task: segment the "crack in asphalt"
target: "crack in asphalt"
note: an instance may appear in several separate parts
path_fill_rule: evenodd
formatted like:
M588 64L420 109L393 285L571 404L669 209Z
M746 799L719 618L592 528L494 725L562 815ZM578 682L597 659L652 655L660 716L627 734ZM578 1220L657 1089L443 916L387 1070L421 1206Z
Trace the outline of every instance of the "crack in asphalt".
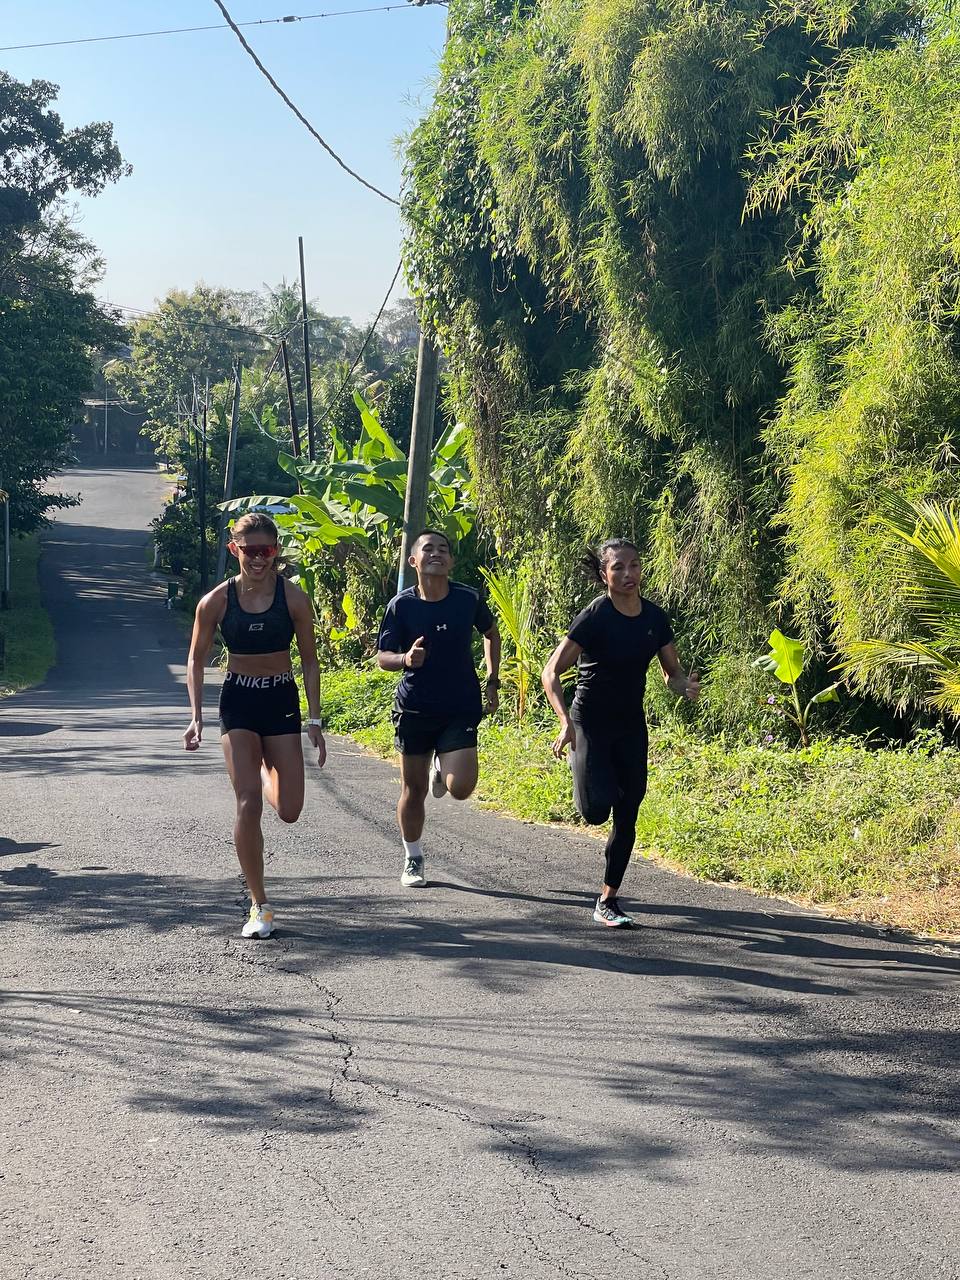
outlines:
M365 1091L384 1101L436 1112L468 1126L495 1134L515 1155L514 1163L523 1178L532 1181L547 1198L555 1212L579 1229L608 1240L619 1253L650 1268L649 1274L667 1279L667 1272L658 1264L626 1243L617 1230L599 1226L565 1200L557 1184L550 1179L544 1166L541 1150L526 1136L519 1135L504 1123L488 1120L468 1111L391 1089L364 1078L357 1063L358 1048L345 1031L345 1021L336 1013L341 997L308 971L290 964L281 964L275 971L305 982L323 998L329 1021L322 1025L305 1018L301 1020L325 1034L342 1054L340 1068L331 1078L327 1094L329 1102L334 1102L339 1082ZM581 1269L572 1272L563 1260L548 1252L536 1237L527 1235L526 1239L541 1260L558 1269L558 1274L584 1277L588 1280L606 1280ZM331 1200L324 1184L308 1171L307 1175L318 1187L330 1206L338 1216L356 1222ZM279 1128L284 1108L270 1127L270 1133ZM288 950L281 938L275 942L284 951Z

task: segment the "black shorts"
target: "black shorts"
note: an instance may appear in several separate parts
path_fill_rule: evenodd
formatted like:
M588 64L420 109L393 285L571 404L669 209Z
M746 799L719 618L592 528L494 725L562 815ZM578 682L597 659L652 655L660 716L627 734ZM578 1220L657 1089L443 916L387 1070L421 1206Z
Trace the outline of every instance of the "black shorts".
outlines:
M477 727L479 718L461 716L452 718L439 717L395 709L392 714L395 731L395 747L402 755L432 755L477 747Z
M238 729L251 731L264 737L301 733L301 716L298 690L292 671L273 676L255 677L227 671L221 690L219 705L220 728L222 734Z

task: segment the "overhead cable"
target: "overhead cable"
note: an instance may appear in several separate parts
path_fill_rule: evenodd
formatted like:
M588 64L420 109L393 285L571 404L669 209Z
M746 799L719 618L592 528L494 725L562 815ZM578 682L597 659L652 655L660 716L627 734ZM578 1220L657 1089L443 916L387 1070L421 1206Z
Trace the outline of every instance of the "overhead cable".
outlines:
M267 69L246 39L221 0L213 0L246 52L254 62L258 69L289 108L338 165L363 186L395 206L399 207L399 200L389 195L364 178L347 164L326 141L303 113L289 97Z
M220 331L240 333L246 336L276 341L281 335L261 332L251 326L223 324L186 317L162 306L153 310L148 310L124 305L101 299L100 302L103 307L117 311L128 312L144 318L170 316L179 324L189 327L197 327Z
M0 52L16 51L136 39L225 29L225 24L208 25L147 31L22 44L10 46L0 46ZM242 27L287 24L359 14L379 13L411 8L409 3L316 13L302 15L289 15L276 18L244 21L236 25Z

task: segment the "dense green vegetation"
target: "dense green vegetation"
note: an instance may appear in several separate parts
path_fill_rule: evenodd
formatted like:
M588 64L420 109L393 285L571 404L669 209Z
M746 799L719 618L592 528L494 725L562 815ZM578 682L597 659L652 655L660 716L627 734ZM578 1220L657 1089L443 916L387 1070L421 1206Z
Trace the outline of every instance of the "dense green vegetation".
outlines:
M648 565L647 588L671 608L688 652L707 665L714 726L745 724L757 693L748 663L775 622L803 638L826 667L868 638L898 639L907 625L890 559L894 540L877 516L886 491L949 499L957 494L957 324L960 223L956 129L960 61L954 23L936 3L745 0L720 6L693 0L462 0L451 6L450 36L434 107L409 142L407 267L450 360L452 411L472 428L478 503L507 562L533 570L536 615L556 635L581 594L573 569L582 541L615 532L638 538ZM860 719L875 726L913 686L909 670L879 665L852 675L872 701Z
M829 9L554 3L515 7L457 4L437 105L411 142L409 265L448 355L450 411L471 427L475 503L496 547L484 574L505 636L505 713L482 726L479 800L529 820L576 822L567 768L554 762L535 675L550 643L591 588L574 571L583 543L613 530L635 535L648 556L649 584L678 618L682 649L711 668L702 708L681 708L651 679L652 787L640 814L639 849L681 870L919 930L960 931L960 840L956 751L920 731L908 749L886 750L851 729L890 725L884 708L919 705L921 691L955 712L958 638L955 412L956 274L953 41L934 16L864 5L833 18ZM366 668L326 676L323 701L331 726L388 755L392 678ZM836 659L853 661L842 702L831 704ZM935 194L917 190L916 173L932 163ZM755 665L771 634L773 664Z
M41 602L38 574L40 543L37 533L16 539L11 545L11 608L0 613L0 634L4 639L4 661L0 674L0 697L40 683L55 662L56 650L51 621Z
M213 573L222 514L217 505L223 499L226 456L236 364L243 366L233 493L276 505L315 488L307 462L299 476L288 394L278 344L286 338L299 448L307 451L306 385L299 290L284 282L261 293L240 294L199 284L189 291L172 290L154 313L132 325L130 358L112 365L112 376L119 389L146 414L146 432L175 474L183 476L184 485L154 523L161 568L183 577L187 600L195 598L199 585L199 497L201 462L206 486L206 529L209 570ZM326 315L309 302L307 309L311 335L312 400L318 463L359 444L365 428L354 397L360 387L375 402L377 419L399 442L409 441L415 371L414 350L418 332L408 299L387 310L371 339L345 319ZM327 601L345 586L334 565L326 564L328 581L310 578L310 593ZM327 547L337 540L320 538L317 545ZM203 402L208 399L205 441Z
M90 290L101 269L95 248L75 231L64 202L71 192L94 196L126 171L108 124L96 123L68 130L52 107L58 88L42 80L25 84L0 71L0 172L3 176L0 188L0 488L10 493L11 521L14 532L31 532L48 513L73 501L45 483L71 461L72 429L84 394L92 383L91 349L117 341L120 331L114 319L97 303Z

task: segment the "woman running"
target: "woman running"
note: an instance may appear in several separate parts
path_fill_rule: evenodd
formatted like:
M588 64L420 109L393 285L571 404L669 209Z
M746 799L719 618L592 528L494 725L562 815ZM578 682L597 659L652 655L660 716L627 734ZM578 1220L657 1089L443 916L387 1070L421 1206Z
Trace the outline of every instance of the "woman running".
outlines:
M699 677L695 671L683 674L666 612L639 594L641 566L636 546L621 538L604 542L597 553L589 553L584 563L605 587L605 591L576 616L565 639L557 647L543 671L543 687L562 725L551 749L559 760L569 747L576 807L587 824L602 824L612 815L612 829L605 848L605 878L592 916L598 924L616 928L633 925L633 919L620 908L617 897L633 849L639 808L646 792L648 740L643 704L647 670L656 655L669 689L693 702L700 696ZM560 675L578 662L578 684L571 709L567 711Z
M291 666L290 645L296 635L310 717L306 722L309 739L317 751L317 764L322 767L327 756L320 721L319 676L311 603L304 592L277 573L278 531L273 521L262 513L247 513L232 525L229 549L240 561L240 575L217 586L198 603L187 665L187 680L193 719L183 738L186 751L198 750L203 735L202 702L205 665L218 627L229 656L219 704L221 741L237 804L234 837L237 855L253 903L241 935L246 938L267 938L273 931L274 913L265 893L261 816L264 795L284 823L296 822L304 802L304 774L299 697Z

